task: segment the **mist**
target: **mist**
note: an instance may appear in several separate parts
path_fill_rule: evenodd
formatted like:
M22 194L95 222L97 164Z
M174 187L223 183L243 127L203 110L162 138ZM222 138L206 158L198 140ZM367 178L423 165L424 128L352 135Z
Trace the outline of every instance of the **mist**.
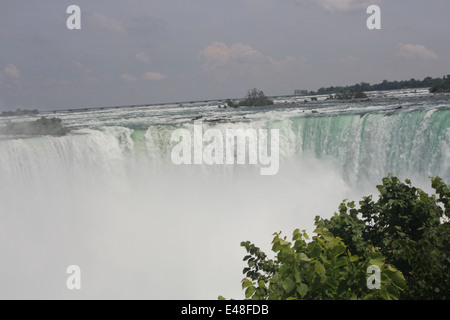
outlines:
M270 243L274 232L283 231L289 238L295 227L312 231L314 215L326 216L335 211L341 200L351 195L351 190L331 161L319 161L315 158L284 162L278 176L261 176L258 169L250 166L167 166L163 169L147 158L129 157L126 149L112 135L97 133L88 136L54 138L48 137L25 141L1 142L2 161L15 160L16 167L1 166L3 181L1 191L2 216L0 249L2 253L0 298L88 299L93 298L121 299L216 299L218 295L234 298L244 298L241 289L244 249L240 247L240 241L251 240L270 255ZM69 291L66 287L66 267L77 264L81 270L81 290Z

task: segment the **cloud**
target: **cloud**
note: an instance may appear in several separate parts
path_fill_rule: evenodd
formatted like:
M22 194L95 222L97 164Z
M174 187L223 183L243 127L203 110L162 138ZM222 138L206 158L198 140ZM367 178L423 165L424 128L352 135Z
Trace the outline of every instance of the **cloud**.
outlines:
M89 68L85 66L85 65L78 61L72 61L71 63L75 68L77 71L86 74L91 74L92 72L93 71Z
M129 28L127 24L120 20L97 13L87 13L87 21L90 26L99 29L117 33L126 33Z
M79 61L71 61L70 65L71 64L77 74L81 75L81 79L85 82L91 84L99 83L100 81L99 79L93 76L92 75L92 70Z
M146 53L142 52L140 53L139 53L135 55L135 59L141 62L143 62L147 64L150 63L151 59Z
M16 66L11 64L5 65L4 72L6 76L7 77L11 79L16 79L20 78L20 72Z
M279 59L266 55L252 47L242 43L235 43L229 46L225 43L216 41L199 51L198 56L203 63L200 75L210 85L214 85L219 86L222 90L220 94L226 96L232 91L237 92L243 88L248 88L255 87L260 89L269 88L272 90L280 92L290 92L293 86L297 87L299 82L301 82L305 72L310 69L310 65L305 57L286 56L286 57Z
M154 81L159 80L166 79L166 76L160 73L154 72L147 72L143 75L143 79L147 80L151 80Z
M399 56L412 59L432 60L436 60L439 58L436 53L428 49L424 46L419 44L414 45L412 44L405 44L399 43L396 47L397 53L395 53Z
M251 46L240 43L236 43L229 46L222 42L214 42L200 51L198 56L205 61L204 66L206 68L214 68L233 65L239 66L250 65L262 65L260 64L272 65L283 64L287 62L292 62L298 58L288 56L283 60L276 60L270 56L266 56L259 51L251 47ZM297 62L305 62L307 58L301 57Z
M360 58L353 56L348 55L344 57L339 57L327 58L326 61L327 63L336 64L336 63L341 64L351 64L356 62L360 60L358 59Z
M204 60L203 69L207 71L216 70L218 69L222 71L229 70L248 72L260 70L268 70L272 71L284 69L287 66L292 67L296 65L300 66L306 63L306 58L302 57L298 58L292 56L288 56L284 59L278 60L264 54L248 45L240 43L236 43L229 46L222 42L214 42L200 51L198 55L200 59Z
M320 6L326 10L330 12L353 12L359 10L363 10L367 9L367 7L371 5L380 4L383 0L295 0L299 5L307 3L308 4L315 4Z
M119 79L128 83L133 83L138 81L135 77L129 74L125 73L123 74L118 78L121 78Z
M267 59L258 51L247 45L240 43L233 44L230 48L225 43L221 42L213 42L212 44L206 47L199 52L199 57L206 59L206 67L210 66L214 67L221 66L225 65L231 62L242 63L253 63L262 62Z
M15 65L11 64L7 64L4 68L2 74L0 71L0 85L6 85L6 87L10 89L16 86L21 86L21 74L19 70Z

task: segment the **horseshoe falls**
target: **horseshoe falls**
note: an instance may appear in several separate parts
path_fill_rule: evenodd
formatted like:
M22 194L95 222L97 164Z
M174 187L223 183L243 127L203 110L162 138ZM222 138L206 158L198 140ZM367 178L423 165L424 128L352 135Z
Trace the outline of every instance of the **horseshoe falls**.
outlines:
M375 186L390 173L402 179L410 178L413 184L431 192L430 176L439 176L450 183L450 95L429 95L427 90L372 92L368 101L344 102L319 97L317 102L303 103L304 97L277 97L274 106L260 107L222 108L221 101L161 105L50 113L41 115L60 118L71 133L62 137L41 136L37 137L3 136L0 140L0 298L113 299L216 299L218 295L238 299L244 298L241 286L244 251L239 242L250 240L270 255L272 233L281 231L289 237L295 228L313 230L314 216L331 217L343 199L359 201L363 195L377 194ZM175 165L171 160L171 151L176 143L171 138L173 131L182 127L193 133L193 119L203 119L203 129L279 129L279 171L274 176L261 176L257 165ZM66 283L70 276L66 271L70 265L80 266L81 274L81 290L68 290ZM0 126L22 118L0 119Z

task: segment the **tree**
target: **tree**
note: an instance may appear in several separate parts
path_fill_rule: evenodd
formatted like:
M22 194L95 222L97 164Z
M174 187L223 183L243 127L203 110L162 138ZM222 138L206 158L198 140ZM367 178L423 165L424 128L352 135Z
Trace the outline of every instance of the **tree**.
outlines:
M273 105L274 103L273 101L269 99L264 95L263 91L259 91L255 88L253 89L248 91L246 98L245 99L239 102L239 106L258 106Z
M389 176L383 179L383 184L376 186L380 193L379 199L374 203L371 196L363 198L360 202L360 208L356 210L354 202L344 202L340 205L339 210L331 219L321 219L316 216L316 223L327 228L335 235L342 238L349 246L350 250L356 254L362 254L368 244L377 247L386 258L388 262L396 266L405 276L408 288L402 293L401 298L408 299L450 299L450 225L449 221L450 213L450 194L449 187L438 177L432 179L432 187L436 190L436 194L430 196L422 190L412 186L408 179L402 184L397 177Z
M446 77L444 76L443 80L442 80L437 83L436 83L429 89L430 93L443 93L450 92L450 75L449 75Z
M311 241L305 232L297 229L293 232L292 243L281 237L281 233L274 233L272 250L276 253L275 259L268 259L267 255L249 241L240 243L248 253L244 258L248 265L243 271L246 276L242 283L246 299L450 299L450 188L439 177L431 178L432 188L437 192L430 196L422 190L412 186L408 179L403 183L396 177L390 175L382 179L382 184L377 186L380 195L377 201L372 201L372 196L364 197L359 203L359 208L352 202L345 200L340 204L338 212L329 219L315 218L316 234ZM369 290L366 280L368 267L373 265L378 267L381 273L381 285L379 290Z

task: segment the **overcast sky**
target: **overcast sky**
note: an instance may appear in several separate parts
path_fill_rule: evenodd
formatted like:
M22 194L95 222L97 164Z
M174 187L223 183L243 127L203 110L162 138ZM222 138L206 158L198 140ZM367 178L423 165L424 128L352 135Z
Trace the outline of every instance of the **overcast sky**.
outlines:
M385 80L421 79L426 76L439 77L450 73L450 37L449 0L186 0L70 0L0 0L0 110L23 108L44 110L233 98L243 97L249 89L255 87L270 95L292 94L294 89L316 90L323 86L346 85L362 82L377 83ZM366 27L367 7L377 3L381 9L381 30L370 30ZM81 30L69 30L65 24L70 15L66 13L68 5L78 5L81 10Z

